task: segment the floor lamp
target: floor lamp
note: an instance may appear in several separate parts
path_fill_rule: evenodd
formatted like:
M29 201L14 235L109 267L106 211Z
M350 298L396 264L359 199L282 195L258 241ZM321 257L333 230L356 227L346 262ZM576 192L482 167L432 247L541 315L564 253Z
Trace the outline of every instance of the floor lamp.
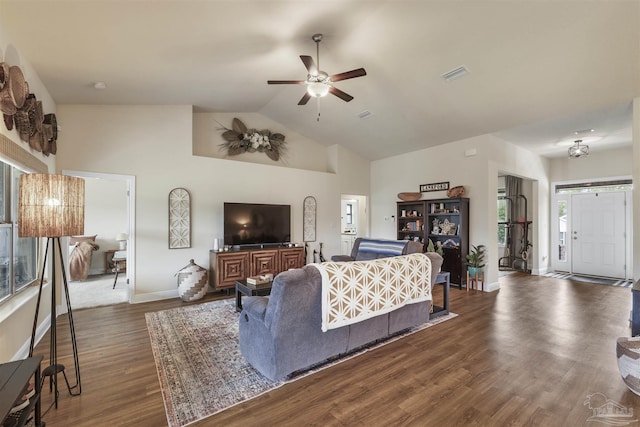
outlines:
M74 235L82 235L84 231L84 179L64 175L44 174L21 174L20 179L18 223L18 237L32 237L47 238L31 339L29 357L33 354L40 305L49 249L51 246L51 286L50 365L42 371L42 377L50 377L50 390L55 390L54 399L55 408L58 408L58 373L63 374L69 393L73 396L81 394L81 381L76 338L65 267L63 261L60 237ZM58 363L57 350L56 307L56 279L57 263L60 264L63 283L62 287L66 301L71 336L76 382L74 386L69 383L64 365Z

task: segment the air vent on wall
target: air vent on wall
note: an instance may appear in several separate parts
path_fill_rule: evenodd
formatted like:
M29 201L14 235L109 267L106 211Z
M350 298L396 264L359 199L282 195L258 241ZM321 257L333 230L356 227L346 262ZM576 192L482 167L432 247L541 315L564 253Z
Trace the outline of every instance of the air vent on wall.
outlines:
M464 76L469 73L469 70L463 65L446 72L440 76L446 81L449 81L454 80L463 76Z

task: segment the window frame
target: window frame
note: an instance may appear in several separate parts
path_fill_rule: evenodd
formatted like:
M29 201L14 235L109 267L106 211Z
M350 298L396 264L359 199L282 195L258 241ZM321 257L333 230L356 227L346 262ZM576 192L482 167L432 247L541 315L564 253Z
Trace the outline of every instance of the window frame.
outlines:
M0 305L8 301L38 281L39 277L38 269L40 252L40 239L35 237L18 237L17 221L19 189L19 175L31 172L0 157L0 194L0 201L3 209L0 218L0 229L7 232L0 245L7 245L0 248L0 253L5 253L1 258L6 258L6 263L1 263L6 267L4 275L0 277L0 281L4 286L0 285ZM19 263L17 258L21 258L19 246L33 249L28 251L24 260ZM18 274L25 275L24 282L19 283Z
M0 161L3 165L0 171L3 175L0 185L1 190L0 199L1 208L0 221L4 228L9 230L10 249L5 251L6 262L8 270L7 274L11 281L7 294L0 295L0 307L39 281L41 273L39 269L42 253L42 239L35 237L18 237L17 223L19 174L26 173L48 173L49 169L46 163L36 157L31 153L5 135L0 134ZM30 259L17 261L14 257L19 253L18 242L24 243L24 239L28 239L33 242L26 245L27 249L32 246ZM15 270L24 278L24 283L15 284L16 279ZM26 263L28 271L26 276L22 268ZM20 268L15 269L16 262L20 264Z

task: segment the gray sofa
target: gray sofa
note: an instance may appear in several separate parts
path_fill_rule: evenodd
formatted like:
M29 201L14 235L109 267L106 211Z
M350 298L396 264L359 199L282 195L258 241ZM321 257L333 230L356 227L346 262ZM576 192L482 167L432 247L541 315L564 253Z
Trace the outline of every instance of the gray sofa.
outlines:
M239 326L240 350L245 359L266 377L273 380L283 378L292 373L322 362L332 357L347 353L368 343L384 338L428 321L432 301L426 301L407 305L389 313L380 315L354 324L322 332L321 327L321 275L314 266L306 266L300 269L294 269L278 274L274 281L270 297L248 297L243 299L243 310L240 315ZM434 283L443 260L437 253L428 253L424 256L431 260L431 279L430 283Z
M378 248L374 250L368 250L367 247L369 243L382 243L386 242L398 245L402 245L402 255L414 253L419 253L423 252L423 244L419 242L404 240L399 241L394 240L363 238L358 237L355 241L350 255L335 255L330 259L335 262L368 260L394 256L399 254L391 252L386 252L382 249Z

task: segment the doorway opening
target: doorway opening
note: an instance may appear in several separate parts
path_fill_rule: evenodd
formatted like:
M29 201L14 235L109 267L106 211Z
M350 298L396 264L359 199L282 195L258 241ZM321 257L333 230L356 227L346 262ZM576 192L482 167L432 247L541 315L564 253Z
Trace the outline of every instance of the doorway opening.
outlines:
M532 270L534 230L533 187L534 181L529 179L507 174L499 174L498 178L497 199L497 226L498 233L497 237L499 258L498 259L498 270L502 276L513 272L523 272L531 274Z
M578 275L619 279L630 279L632 273L631 242L633 241L631 233L631 196L632 184L631 179L621 179L555 184L552 205L552 270Z
M367 214L367 197L362 195L349 195L345 194L341 196L341 221L340 225L341 241L341 253L346 255L350 254L356 238L368 236L369 230L369 224Z
M134 195L135 177L131 176L74 171L62 171L66 175L85 178L85 232L83 236L73 236L69 239L68 268L71 305L73 309L85 308L131 302L134 288L135 266Z

